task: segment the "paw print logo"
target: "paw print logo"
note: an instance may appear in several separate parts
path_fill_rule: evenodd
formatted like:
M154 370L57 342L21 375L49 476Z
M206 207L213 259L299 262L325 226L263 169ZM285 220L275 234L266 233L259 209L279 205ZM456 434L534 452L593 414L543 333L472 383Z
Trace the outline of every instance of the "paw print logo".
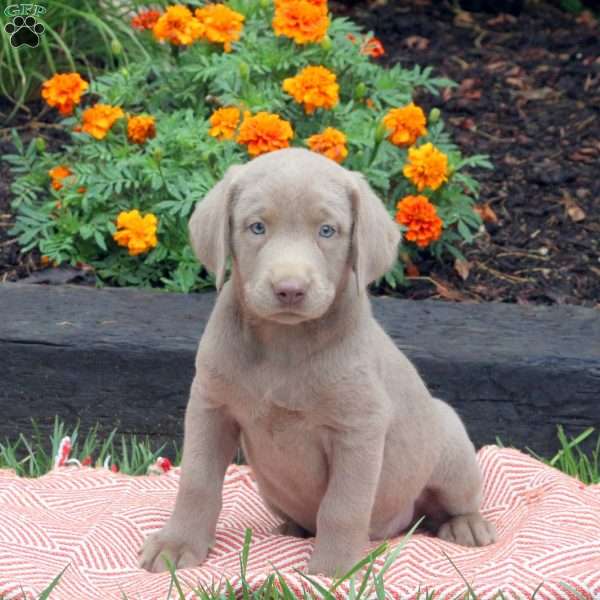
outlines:
M10 37L11 45L16 48L25 45L35 49L39 44L39 37L44 31L44 26L36 21L34 17L28 15L25 19L21 16L17 16L12 19L12 22L7 23L4 28L6 32Z

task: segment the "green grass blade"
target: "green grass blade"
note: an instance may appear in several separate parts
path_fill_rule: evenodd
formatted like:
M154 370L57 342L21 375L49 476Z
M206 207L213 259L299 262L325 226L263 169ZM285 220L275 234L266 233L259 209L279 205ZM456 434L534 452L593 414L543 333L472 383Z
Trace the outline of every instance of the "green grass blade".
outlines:
M167 597L170 597L173 585L175 586L180 600L185 600L185 595L176 574L176 568L174 564L170 560L166 554L161 554L161 557L164 561L171 576L170 586L168 592Z
M571 593L574 594L577 599L578 600L587 600L587 597L582 595L581 593L570 585L564 582L560 582L559 585L560 586L564 588Z
M571 462L572 454L571 450L582 443L586 439L594 432L594 428L591 426L569 442L562 426L558 426L558 434L562 449L548 462L552 467L559 461L565 458Z
M64 567L64 568L54 579L46 589L42 591L37 600L46 600L49 598L50 594L58 584L64 573L69 566L69 564Z
M278 578L279 583L281 587L281 592L283 595L284 600L297 600L297 598L294 594L290 589L281 573L272 565L271 565L276 573ZM327 595L327 591L323 588L325 592ZM323 596L324 598L327 596Z
M450 563L459 575L464 582L467 587L468 593L471 599L472 600L478 600L475 592L472 587L459 569L446 552L443 551L443 553L446 558Z

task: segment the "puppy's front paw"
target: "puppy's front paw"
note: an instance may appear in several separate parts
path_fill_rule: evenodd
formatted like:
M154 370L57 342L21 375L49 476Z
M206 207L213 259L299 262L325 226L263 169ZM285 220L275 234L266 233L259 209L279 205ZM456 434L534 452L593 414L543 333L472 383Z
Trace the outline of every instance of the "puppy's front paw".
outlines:
M441 526L438 532L438 537L446 541L466 546L485 546L494 543L497 538L495 527L492 523L486 520L478 513L470 513L470 514L454 516Z
M322 575L334 578L341 577L347 573L361 558L359 554L351 554L346 552L342 553L336 553L326 554L322 552L315 551L312 556L307 566L307 574Z
M183 535L166 526L161 530L148 536L138 554L139 559L138 563L139 567L154 573L162 572L168 570L163 555L178 569L197 566L203 562L207 555L211 544L197 539L189 539L190 536Z

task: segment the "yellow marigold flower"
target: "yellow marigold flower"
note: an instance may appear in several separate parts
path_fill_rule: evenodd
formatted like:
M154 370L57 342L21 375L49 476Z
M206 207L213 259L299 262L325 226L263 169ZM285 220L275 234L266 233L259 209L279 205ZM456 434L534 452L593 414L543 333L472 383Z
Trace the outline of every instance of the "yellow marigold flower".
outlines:
M436 148L431 143L427 143L418 148L413 147L408 149L408 161L403 170L403 174L421 191L426 187L436 190L448 179L448 161L447 156Z
M318 43L325 37L330 23L327 13L327 2L316 3L305 0L287 0L282 2L277 2L272 25L277 36L284 36L292 38L297 44Z
M139 210L135 209L128 212L123 211L118 216L116 223L118 231L113 234L113 239L121 246L127 247L130 255L134 256L146 252L157 245L157 240L156 233L158 220L154 214L149 213L142 217Z
M243 15L231 9L223 4L208 4L203 7L196 9L195 14L196 17L203 27L202 37L213 43L223 43L225 52L231 52L231 44L240 38L245 18Z
M225 107L217 110L212 114L209 120L211 127L208 134L221 140L229 140L233 139L240 121L240 110L235 107Z
M327 127L322 133L314 135L308 138L307 143L310 149L314 152L322 154L339 163L343 162L348 154L346 143L347 139L344 133L332 127Z
M81 129L92 136L97 139L103 139L118 119L122 118L124 114L121 108L98 103L84 111L82 116L83 122Z
M283 89L289 94L299 103L303 103L305 112L309 114L313 113L316 108L333 108L339 101L339 86L336 81L336 75L323 66L307 66L299 74L292 78L285 79L283 83Z
M48 175L52 178L52 187L56 190L60 190L63 186L62 180L72 175L72 173L68 166L60 165L53 168L48 171Z
M397 203L396 209L397 209L395 220L409 229L405 232L405 237L408 241L415 242L419 247L424 248L434 241L440 238L442 230L442 222L437 213L435 206L424 195L410 195L405 197Z
M237 139L238 143L247 145L249 154L255 156L272 151L289 147L289 140L293 138L293 131L291 125L288 121L282 119L278 115L266 112L260 112L253 116L246 112Z
M71 73L55 74L52 78L43 83L41 93L42 97L47 103L50 106L58 109L61 114L66 116L72 114L75 105L79 104L82 95L88 89L89 85L78 73L73 72Z
M398 146L409 146L414 144L419 137L427 133L426 126L426 118L422 109L412 103L404 107L392 109L384 116L383 121L384 125L390 132L388 138L392 143Z
M166 40L175 45L189 45L201 37L203 33L203 26L193 15L191 11L186 7L182 5L174 5L169 7L160 17L155 24L152 29L155 38L161 41Z
M142 115L140 116L133 116L128 119L127 130L129 140L134 143L142 144L151 138L155 137L156 133L155 122L155 118L147 115Z

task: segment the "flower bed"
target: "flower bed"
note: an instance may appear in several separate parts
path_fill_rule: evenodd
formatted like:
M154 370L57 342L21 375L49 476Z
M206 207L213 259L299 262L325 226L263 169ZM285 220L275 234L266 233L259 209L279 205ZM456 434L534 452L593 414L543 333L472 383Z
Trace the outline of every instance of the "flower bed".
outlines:
M428 252L436 257L461 256L458 243L471 240L482 222L474 208L478 184L464 169L491 166L484 156L463 157L445 130L439 109L427 115L411 101L416 86L434 93L453 82L432 76L431 69L382 68L376 62L385 50L380 42L345 18L331 18L322 0L256 0L204 6L193 12L182 6L137 14L131 22L152 54L151 59L137 62L89 82L76 73L58 74L43 84L42 97L65 117L63 123L72 140L58 153L47 152L43 140L34 140L25 148L15 136L18 152L7 157L16 176L12 189L18 219L13 231L24 249L38 248L49 262L92 265L99 281L115 285L160 286L176 291L189 291L214 285L214 279L197 262L188 243L186 223L195 203L220 179L228 166L276 149L301 145L364 173L406 235L395 267L384 277L384 285L395 288L420 252Z

